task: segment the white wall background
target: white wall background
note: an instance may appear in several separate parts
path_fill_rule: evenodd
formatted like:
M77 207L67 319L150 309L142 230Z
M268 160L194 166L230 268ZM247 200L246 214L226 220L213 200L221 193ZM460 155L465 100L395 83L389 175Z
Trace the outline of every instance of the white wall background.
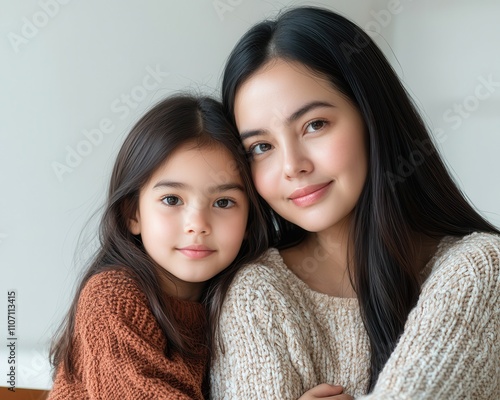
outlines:
M76 278L89 254L99 214L86 224L102 204L110 171L117 151L126 133L145 110L158 100L174 91L188 87L205 93L217 95L224 61L238 38L254 23L288 5L297 4L324 5L347 16L369 31L381 46L404 81L440 142L442 152L462 188L487 219L500 226L500 161L500 54L497 47L500 42L500 1L430 0L315 1L231 0L140 1L126 0L85 1L53 0L0 1L0 374L2 387L7 369L7 291L16 290L17 387L47 388L51 386L47 356L48 343L69 305Z

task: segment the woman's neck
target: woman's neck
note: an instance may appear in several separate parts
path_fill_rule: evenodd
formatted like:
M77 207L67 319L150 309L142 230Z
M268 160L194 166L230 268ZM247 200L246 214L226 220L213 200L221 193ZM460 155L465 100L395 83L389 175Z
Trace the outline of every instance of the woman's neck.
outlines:
M414 242L416 253L417 270L423 274L424 280L429 271L426 270L426 266L436 253L440 242L442 238L432 238L421 234L415 236Z
M349 276L349 272L353 275L355 267L353 258L354 247L349 235L350 219L346 219L324 231L316 233L309 233L303 241L296 246L283 250L281 254L286 265L313 290L337 297L357 297ZM416 232L413 236L413 246L417 271L421 272L424 281L428 272L425 268L436 252L441 238L433 238ZM349 255L352 261L348 267L348 259Z
M281 254L286 265L302 280L313 290L333 296L338 297L356 297L355 293L350 281L347 266L349 239L348 231L343 227L336 226L319 233L309 233L305 240L293 247L282 251Z

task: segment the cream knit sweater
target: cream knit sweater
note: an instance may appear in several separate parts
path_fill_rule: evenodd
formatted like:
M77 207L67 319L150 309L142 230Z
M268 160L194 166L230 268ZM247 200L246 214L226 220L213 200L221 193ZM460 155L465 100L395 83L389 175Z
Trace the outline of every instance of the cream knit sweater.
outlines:
M217 347L211 370L211 393L213 399L297 399L307 390L321 383L339 384L345 386L345 392L364 400L385 399L500 399L500 237L488 234L475 233L460 239L447 237L442 240L435 255L427 266L431 273L423 285L418 303L409 316L403 333L394 352L385 366L372 393L362 397L366 393L369 376L369 343L360 315L357 299L336 298L312 290L286 267L278 251L272 248L256 263L244 267L237 275L228 293L222 312L220 337L226 352Z

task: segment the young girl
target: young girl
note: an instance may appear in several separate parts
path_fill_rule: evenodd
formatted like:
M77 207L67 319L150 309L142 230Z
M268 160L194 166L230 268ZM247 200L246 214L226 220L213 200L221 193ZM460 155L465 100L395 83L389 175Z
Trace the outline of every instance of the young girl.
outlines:
M449 175L423 123L394 71L370 37L353 23L328 10L305 7L286 11L273 21L265 21L250 29L237 44L226 64L222 90L226 112L233 117L249 156L256 189L275 212L279 249L272 249L255 264L240 270L231 286L221 315L221 344L211 366L212 397L219 399L296 399L306 390L322 382L341 384L349 395L370 399L500 399L500 239L498 230L479 215L467 201ZM411 174L399 174L401 161L419 160Z
M48 399L203 399L207 390L204 379L209 358L210 333L217 323L217 318L227 284L240 266L258 256L267 246L266 223L253 188L244 153L237 136L224 117L221 105L212 99L176 95L161 102L143 116L127 137L119 153L112 173L108 198L100 226L100 249L87 270L78 289L73 303L51 351L51 357L55 370L55 383Z

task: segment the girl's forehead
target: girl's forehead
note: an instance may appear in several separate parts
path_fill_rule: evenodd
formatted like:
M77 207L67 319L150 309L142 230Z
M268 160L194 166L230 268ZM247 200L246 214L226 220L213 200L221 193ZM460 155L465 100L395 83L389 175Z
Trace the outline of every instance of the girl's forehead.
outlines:
M192 143L182 145L170 154L157 170L153 173L148 186L153 186L158 184L158 182L172 182L181 184L185 187L196 187L200 189L225 184L242 182L240 171L235 158L228 149L221 145L198 146Z

